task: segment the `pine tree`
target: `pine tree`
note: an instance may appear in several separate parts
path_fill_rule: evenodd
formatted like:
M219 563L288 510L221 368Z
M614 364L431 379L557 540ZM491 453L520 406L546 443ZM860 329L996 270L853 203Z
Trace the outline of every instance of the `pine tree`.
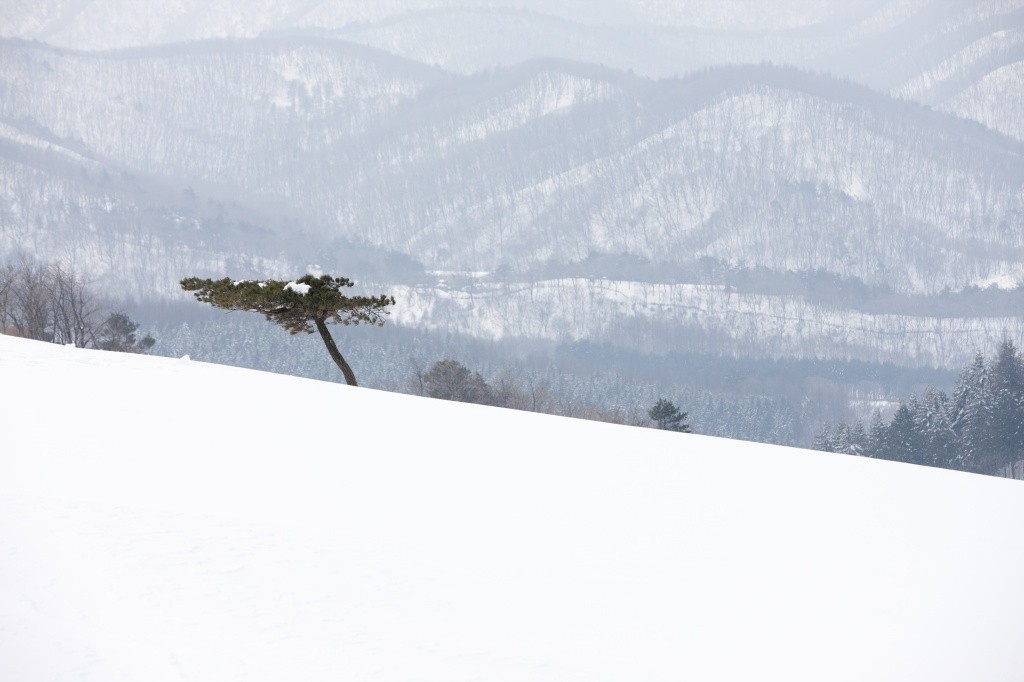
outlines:
M859 418L852 428L850 434L850 454L858 456L865 456L869 449L869 439L862 422Z
M97 347L102 350L136 353L143 353L150 349L156 342L152 336L147 334L139 340L136 335L138 324L131 320L128 315L122 312L116 312L110 314L99 330L97 343Z
M661 398L657 402L648 412L648 415L655 423L656 428L665 430L688 433L691 431L690 427L686 422L687 412L681 412L675 404L665 398Z
M952 428L949 416L949 400L945 393L929 386L919 407L919 414L916 420L922 435L925 459L927 464L943 467L956 467L958 444L956 435Z
M842 423L837 427L833 442L833 451L837 453L847 454L851 454L852 447L851 430L848 424Z
M181 281L182 289L193 293L198 300L226 310L238 310L261 313L268 320L281 326L292 334L319 332L331 358L341 370L348 385L357 386L355 374L340 352L327 326L328 321L352 326L362 323L383 326L388 306L395 304L395 299L390 295L348 297L341 293L342 287L350 287L354 285L348 278L308 274L294 281L233 281L228 278L215 280L192 277Z
M868 444L864 454L869 457L882 457L887 439L887 435L888 427L882 418L880 410L876 409L872 416L867 438Z
M989 369L989 393L991 397L991 450L994 472L1001 470L1012 476L1015 463L1024 458L1024 365L1012 341L1006 340L1000 346L996 357Z
M900 403L888 425L884 422L879 411L875 411L867 434L859 421L853 428L841 423L833 436L825 426L815 439L813 447L918 464L1013 476L1024 461L1024 361L1011 341L1003 341L995 360L988 364L979 352L971 364L960 373L952 398L931 386L920 400L915 394L906 402Z
M834 441L832 436L831 429L828 424L824 424L821 428L812 441L812 449L827 452L834 452Z
M949 419L958 443L958 450L954 462L955 468L971 471L985 471L991 460L992 408L987 369L983 354L978 353L971 364L962 371L955 386L949 412Z
M897 409L887 429L884 450L881 456L887 459L910 463L921 463L920 444L920 437L915 424L914 413L910 404L902 403Z

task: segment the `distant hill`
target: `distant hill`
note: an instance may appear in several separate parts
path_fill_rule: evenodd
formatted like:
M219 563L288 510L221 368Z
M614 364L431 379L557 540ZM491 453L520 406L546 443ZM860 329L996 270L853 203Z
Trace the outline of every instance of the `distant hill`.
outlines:
M651 261L681 264L703 258L780 270L823 270L908 292L935 292L999 278L1023 280L1024 235L1016 228L1024 207L1024 145L983 128L834 79L773 67L724 68L657 83L607 69L557 61L537 61L479 76L457 78L373 51L327 39L276 39L162 47L93 55L7 41L0 49L0 120L7 121L8 150L34 146L34 173L48 173L40 156L62 147L115 171L156 176L173 188L260 211L266 229L293 234L299 228L313 239L359 241L409 255L429 269L524 272L548 262L570 264L598 254L631 254ZM5 226L5 235L48 221L54 210L51 199L11 187L26 170L15 150L5 154L9 200L21 209ZM63 200L82 205L96 189L67 189ZM26 134L48 142L45 151L23 139Z
M662 81L578 62L543 59L472 76L458 76L368 48L325 37L284 36L251 40L217 40L92 54L8 39L0 49L0 248L67 259L109 286L136 299L176 297L176 281L186 275L285 276L314 264L384 284L417 287L416 301L444 298L452 287L491 285L486 305L507 311L521 307L520 292L569 286L557 300L585 299L613 309L615 324L531 324L489 312L428 322L487 336L527 333L566 340L596 328L599 341L620 342L634 317L668 330L681 320L660 294L623 309L600 281L579 281L579 271L636 284L729 284L708 271L750 270L763 278L813 272L902 295L931 295L972 286L1011 288L1024 280L1024 143L982 126L833 77L773 66L721 67ZM746 301L755 331L741 342L774 352L892 360L885 341L811 340L850 298L803 303L780 298ZM883 339L908 327L925 336L897 360L951 365L1013 328L1002 313L975 323L880 317L863 323L867 338ZM686 323L700 328L737 327L716 304L699 303ZM658 340L639 344L668 344L672 333L652 330ZM586 264L615 261L612 274ZM405 320L428 321L414 310Z
M829 72L929 104L939 104L981 80L998 67L1021 62L1019 46L1024 4L1021 0L956 1L952 0L877 0L844 4L817 0L692 0L665 2L550 0L396 0L368 3L289 0L280 1L184 2L154 6L132 0L99 0L71 3L55 0L35 2L7 3L0 11L0 35L38 40L55 45L91 50L152 45L216 38L251 38L270 33L321 35L357 42L460 73L472 73L538 58L562 58L603 65L655 77L678 76L697 69L735 64L774 63ZM955 111L993 126L992 112L959 107Z

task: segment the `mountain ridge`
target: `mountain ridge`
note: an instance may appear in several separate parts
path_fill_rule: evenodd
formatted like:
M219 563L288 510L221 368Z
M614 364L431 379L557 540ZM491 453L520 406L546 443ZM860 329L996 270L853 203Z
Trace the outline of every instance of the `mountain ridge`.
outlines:
M471 76L454 75L325 37L212 41L192 56L193 43L96 56L17 40L0 41L0 118L23 132L84 152L111 174L109 188L77 178L75 163L34 152L32 173L9 144L0 165L11 210L0 215L0 236L7 247L35 243L39 258L59 258L73 242L89 253L138 253L154 243L146 268L164 260L157 277L128 262L104 260L99 270L116 289L128 282L139 297L173 296L182 275L283 276L312 264L351 273L357 244L375 272L403 272L414 280L376 280L381 284L422 284L423 271L490 272L528 286L540 269L549 282L591 258L624 256L682 273L695 273L702 258L738 270L762 268L779 273L821 272L909 296L1024 281L1024 244L1016 227L1024 200L1024 143L973 122L882 94L854 82L779 65L716 67L676 79L654 80L607 67L546 58ZM254 245L235 259L225 251L240 238ZM405 257L401 269L383 265L391 253ZM120 178L137 173L147 194ZM48 162L62 177L46 178Z

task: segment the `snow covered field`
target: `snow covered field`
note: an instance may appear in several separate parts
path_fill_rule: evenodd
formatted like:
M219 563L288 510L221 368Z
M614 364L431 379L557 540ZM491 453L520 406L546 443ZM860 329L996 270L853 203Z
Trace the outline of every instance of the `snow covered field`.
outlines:
M181 360L86 351L0 336L0 680L42 680L374 680L555 680L1019 681L1024 678L1024 487L1018 482L743 442L682 435L437 401Z

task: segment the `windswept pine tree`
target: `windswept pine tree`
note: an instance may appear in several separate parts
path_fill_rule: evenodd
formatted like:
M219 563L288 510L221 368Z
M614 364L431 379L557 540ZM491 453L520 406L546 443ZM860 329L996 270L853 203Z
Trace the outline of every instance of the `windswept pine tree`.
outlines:
M341 293L342 288L354 286L348 278L327 275L319 276L308 274L294 281L261 280L234 281L229 278L215 280L192 277L181 280L181 286L186 291L193 292L198 300L226 310L238 310L261 313L268 320L283 327L292 334L319 332L331 358L341 370L348 385L358 385L353 371L340 352L327 326L329 321L346 325L370 324L383 327L388 306L396 304L393 296L383 294L376 296L347 296Z

